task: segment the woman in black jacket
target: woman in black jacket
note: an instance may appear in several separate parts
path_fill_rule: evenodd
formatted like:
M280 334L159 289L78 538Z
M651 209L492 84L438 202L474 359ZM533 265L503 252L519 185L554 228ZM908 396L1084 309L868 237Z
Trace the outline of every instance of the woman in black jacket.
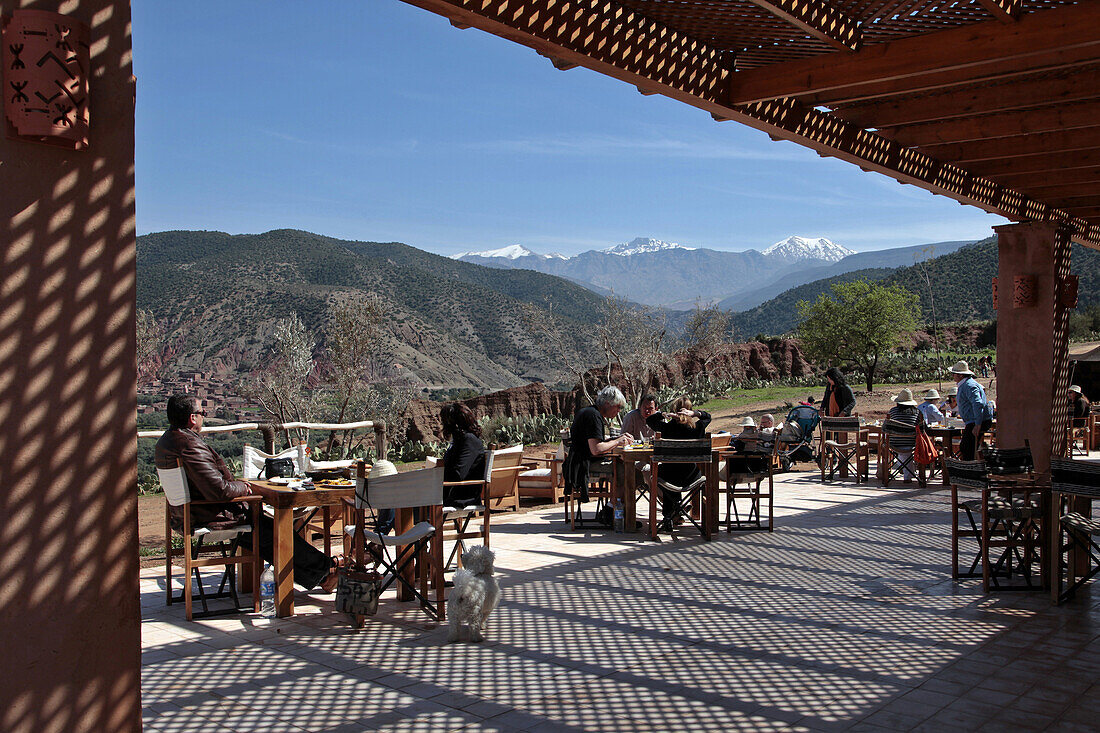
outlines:
M443 456L444 480L448 482L476 480L484 477L485 469L485 447L480 437L481 431L473 412L465 405L458 403L453 403L443 407L440 412L444 438L451 438L452 443ZM475 499L480 496L480 488L474 484L469 486L446 487L444 495L444 504L449 506Z
M830 367L825 374L827 384L822 404L823 415L831 417L842 416L850 416L855 406L855 399L853 391L847 384L845 378L838 368Z
M656 412L647 419L647 424L664 439L696 439L706 437L706 429L711 421L711 415L705 411L692 409L691 400L682 396L674 402L670 413ZM693 464L674 464L663 465L659 470L661 478L670 483L680 486L687 486L700 476L699 467ZM672 521L679 506L680 494L662 489L662 514L666 524Z

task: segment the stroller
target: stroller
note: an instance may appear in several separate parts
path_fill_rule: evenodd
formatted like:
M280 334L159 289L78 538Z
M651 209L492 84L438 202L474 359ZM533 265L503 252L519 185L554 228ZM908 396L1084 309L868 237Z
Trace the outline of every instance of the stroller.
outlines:
M778 438L780 458L785 467L798 462L811 462L815 460L813 448L813 441L820 419L819 412L816 407L809 405L798 405L790 410Z

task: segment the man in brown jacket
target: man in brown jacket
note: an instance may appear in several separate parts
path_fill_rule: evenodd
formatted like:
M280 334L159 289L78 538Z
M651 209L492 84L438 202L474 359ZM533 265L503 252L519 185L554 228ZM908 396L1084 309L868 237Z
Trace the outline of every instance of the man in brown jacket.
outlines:
M167 414L170 427L157 442L155 450L155 464L160 468L183 467L194 499L227 502L219 505L200 505L192 508L192 527L217 529L232 527L249 521L250 516L243 504L232 500L252 493L249 483L242 480L234 480L223 459L199 437L206 414L194 396L178 394L168 399ZM300 536L294 535L294 579L297 584L307 589L320 585L323 591L330 592L335 588L337 577L335 562ZM273 561L273 524L271 518L261 515L258 526L260 554L268 563ZM182 532L182 507L171 507L172 528Z

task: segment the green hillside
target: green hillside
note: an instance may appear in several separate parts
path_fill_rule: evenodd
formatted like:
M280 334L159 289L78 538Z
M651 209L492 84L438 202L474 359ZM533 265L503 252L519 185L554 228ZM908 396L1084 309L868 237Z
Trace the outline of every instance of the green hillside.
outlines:
M560 376L559 356L530 338L519 314L527 304L542 309L553 297L554 313L583 334L585 325L596 322L602 297L560 278L535 272L497 270L455 261L400 244L349 242L295 230L279 230L256 235L230 235L219 232L165 232L138 237L138 305L168 323L171 345L165 359L180 367L235 372L253 368L275 320L295 311L321 340L330 301L341 294L359 291L379 294L394 310L389 329L399 363L426 386L505 387L534 379L557 380ZM586 348L579 339L574 348Z
M897 284L919 295L923 317L931 320L932 306L928 283L925 279L925 269L934 294L937 319L942 323L995 319L992 304L991 280L997 275L997 240L992 237L963 247L952 253L931 259L922 264L890 270L861 270L817 281L791 289L751 310L733 314L737 334L748 337L758 333L781 334L795 330L798 324L797 303L801 300L813 301L820 294L828 291L833 283L846 282L863 277L872 280L880 280L886 285ZM1100 303L1100 252L1074 244L1072 251L1072 271L1080 277L1079 310Z

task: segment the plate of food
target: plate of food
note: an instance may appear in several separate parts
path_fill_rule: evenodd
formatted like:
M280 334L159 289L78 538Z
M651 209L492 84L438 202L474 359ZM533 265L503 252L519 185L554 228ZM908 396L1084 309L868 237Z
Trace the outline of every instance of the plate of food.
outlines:
M276 477L269 479L270 483L277 486L282 486L293 487L297 485L301 485L301 481L302 480L288 477Z
M316 482L317 486L328 488L349 488L355 485L353 480L340 478L338 479L329 479L318 481Z

